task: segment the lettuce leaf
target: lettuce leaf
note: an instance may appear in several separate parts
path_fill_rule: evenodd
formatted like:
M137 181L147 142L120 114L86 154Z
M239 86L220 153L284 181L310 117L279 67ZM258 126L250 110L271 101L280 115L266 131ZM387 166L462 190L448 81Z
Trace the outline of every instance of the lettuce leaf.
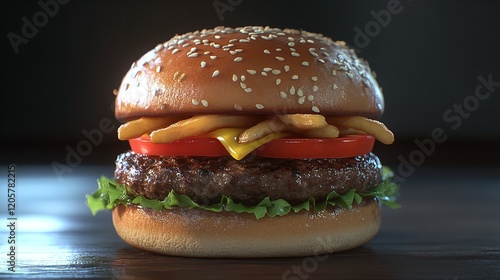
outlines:
M150 208L155 210L170 209L175 207L190 208L198 208L214 212L229 211L233 211L239 213L249 213L254 214L257 219L267 216L273 217L287 215L290 211L297 212L304 210L308 211L312 209L316 212L322 211L329 205L333 206L337 205L350 210L354 204L360 204L364 197L377 197L381 203L391 208L398 208L401 206L395 201L399 191L399 186L391 182L394 173L387 167L383 167L382 172L382 182L372 189L366 192L358 192L352 189L346 193L341 195L333 191L327 195L326 200L318 201L312 197L300 204L292 205L283 199L271 200L267 197L256 205L250 206L235 202L228 196L222 196L220 202L208 205L203 205L197 203L187 196L171 191L167 197L163 200L149 199L143 196L134 196L128 193L126 186L122 184L117 184L113 179L109 179L103 176L98 180L98 189L92 194L87 196L87 204L93 215L102 210L111 210L120 204L131 205L139 205L145 208Z

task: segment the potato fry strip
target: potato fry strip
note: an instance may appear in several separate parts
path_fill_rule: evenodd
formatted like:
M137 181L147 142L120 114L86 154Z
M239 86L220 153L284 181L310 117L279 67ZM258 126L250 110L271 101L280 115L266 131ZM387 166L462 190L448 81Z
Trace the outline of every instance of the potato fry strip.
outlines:
M253 142L262 138L270 134L283 131L286 127L286 125L276 117L263 121L253 126L241 133L238 139L238 143L248 143Z
M332 125L327 125L322 127L310 129L303 132L302 135L306 137L317 138L337 138L339 134L339 129L336 127Z
M181 139L202 134L221 128L242 128L251 127L263 119L255 116L233 115L201 115L199 116L195 116L191 118L179 121L165 128L156 130L151 133L151 141L154 143L169 143Z
M320 115L308 114L287 114L281 115L276 116L286 125L291 125L296 128L301 129L310 129L315 128L322 127L327 125L327 123L324 116Z
M327 122L337 126L341 126L363 131L369 134L374 136L377 140L385 144L392 144L394 141L394 136L392 132L382 123L378 121L359 116L353 116L351 117L327 117Z
M128 122L120 126L118 130L118 138L121 140L127 140L138 137L142 136L144 134L148 134L155 130L168 126L172 124L181 120L187 117L173 116L168 116L166 117L142 117L138 119Z

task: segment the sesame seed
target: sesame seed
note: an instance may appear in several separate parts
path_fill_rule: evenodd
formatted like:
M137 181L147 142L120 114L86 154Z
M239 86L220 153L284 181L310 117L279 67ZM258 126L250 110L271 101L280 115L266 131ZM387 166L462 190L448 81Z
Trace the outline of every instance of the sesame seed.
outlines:
M215 56L210 56L210 59L214 60L218 57L214 55Z
M196 47L192 47L188 53L188 54L191 53L195 52L197 49Z
M163 44L158 44L155 48L155 52L158 52L163 49L164 45L163 47Z
M235 49L234 51L238 53L243 52L243 49Z
M284 67L284 71L287 72L291 69L290 68L289 65L285 65Z
M319 91L317 90L319 89L317 85L314 85L313 88L313 92Z
M216 48L220 48L220 44L214 44L213 46Z
M273 72L271 73L277 75L281 73L281 71L277 69L274 69L270 72Z
M263 109L264 107L265 106L261 104L257 104L254 106L258 109Z
M256 73L256 71L254 70L248 69L250 70L247 70L248 73L252 75L255 75Z
M244 43L246 43L251 42L247 39L240 39L239 42Z
M310 54L315 57L318 57L319 56L316 52L312 51L310 51Z
M188 57L191 58L198 57L198 53L192 53L188 54Z
M177 70L174 74L173 79L176 80L179 73Z
M292 52L291 55L295 57L299 57L301 55L296 52Z
M208 107L208 101L206 100L201 100L201 102L204 107Z
M229 51L231 55L235 55L238 53L236 51L232 50Z
M284 58L282 57L276 56L276 59L280 61L284 61Z
M307 42L313 44L315 42L313 40L309 39L308 38Z
M310 53L311 52L312 52L316 50L314 47L312 47L308 49Z
M276 85L279 85L281 83L281 79L277 78L279 79L276 79Z
M233 43L239 40L237 39L232 39L228 41L231 43Z
M176 48L172 50L172 54L174 54L180 51L180 50Z
M337 75L336 70L333 70L332 73L333 76L336 76Z
M289 91L290 94L293 95L295 94L295 88L296 87L292 86Z
M289 48L291 52L295 52L297 50L294 48Z
M241 80L243 83L246 79L246 76L245 75L241 75Z
M212 75L212 77L215 77L219 75L220 73L220 71L219 70L215 70Z
M162 68L160 64L159 66L156 67L156 72L159 73L160 72Z
M272 70L272 68L267 67L262 69L264 70L262 71L268 72Z
M205 68L207 64L205 61L201 61L200 65L201 65L202 68Z
M290 41L294 41L294 38L292 37L288 37L289 42Z
M196 106L200 104L199 103L197 100L193 99L192 100L192 104Z
M313 95L309 95L307 98L308 101L313 101L314 100L314 96Z
M295 43L294 42L290 42L289 41L288 46L293 47L295 46Z
M234 74L233 73L232 80L234 82L238 81L238 76Z
M287 95L284 91L280 91L280 95L282 98L286 98L287 96Z
M234 60L234 62L240 62L244 59L241 57L236 57Z
M305 61L303 61L302 64L302 66L309 66L309 62Z
M303 92L302 89L298 89L297 94L297 95L302 97L303 96Z
M293 80L297 80L299 78L298 75L294 75L290 78Z
M317 81L318 79L316 76L312 76L311 79L313 81Z
M277 53L278 52L282 51L282 49L280 48L276 48Z
M326 62L322 59L320 58L317 60L324 64Z
M250 88L245 88L245 90L244 88L245 92L250 93L252 92L252 89Z
M348 77L352 79L353 78L353 74L349 72L346 72L346 74Z
M265 49L264 52L266 54L270 54L270 51L267 49Z
M317 106L313 106L312 105L311 110L317 113L321 112L320 111L318 107Z
M234 105L234 109L238 111L242 111L243 108L238 104L236 102Z
M268 76L267 73L267 72L262 71L261 74L263 76Z
M333 84L333 88L334 90L338 88L336 84Z
M179 78L178 81L179 82L181 82L184 77L185 77L185 73L182 73Z
M303 96L299 98L298 101L299 104L303 104L305 100L305 97Z
M247 87L245 83L241 82L240 81L240 85L242 89L246 89Z
M167 50L171 50L175 47L172 45L171 45L167 47Z
M306 40L302 38L301 38L299 42L302 43L306 43Z
M191 45L188 43L186 43L181 46L183 47L188 47Z
M213 37L216 39L220 39L221 38L220 35L217 35Z
M212 52L207 51L206 52L205 50L204 55L208 55Z
M230 50L229 48L223 48L223 51L227 51L226 52Z

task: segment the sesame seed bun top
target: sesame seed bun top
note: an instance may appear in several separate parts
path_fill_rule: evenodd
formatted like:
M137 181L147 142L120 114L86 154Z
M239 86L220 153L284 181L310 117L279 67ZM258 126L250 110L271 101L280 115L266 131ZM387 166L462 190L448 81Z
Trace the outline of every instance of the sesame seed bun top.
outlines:
M358 115L376 119L380 118L384 108L383 96L369 66L341 41L336 42L319 34L290 29L280 29L265 27L247 27L235 28L217 27L212 29L177 35L165 43L158 45L134 63L123 79L121 86L117 92L115 114L120 121L126 121L144 116L189 115L214 114L264 114L268 115L297 113L331 115Z

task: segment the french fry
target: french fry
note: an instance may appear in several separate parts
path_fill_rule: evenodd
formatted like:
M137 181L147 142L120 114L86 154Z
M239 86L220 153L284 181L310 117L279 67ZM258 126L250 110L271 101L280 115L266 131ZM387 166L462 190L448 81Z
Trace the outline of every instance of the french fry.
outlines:
M151 142L156 143L169 143L181 139L202 134L221 128L242 128L251 127L263 119L256 116L234 115L201 115L179 121L165 128L162 128L151 132Z
M317 138L337 138L339 135L339 129L336 127L332 125L325 125L325 126L304 131L302 134L306 137Z
M350 116L348 117L327 117L327 122L334 125L339 126L346 127L362 131L374 136L377 140L385 144L392 144L394 141L394 136L392 132L382 123L378 121L359 116Z
M172 124L181 120L187 117L171 116L164 117L142 117L138 119L130 121L126 123L121 125L118 130L118 138L121 140L128 140L134 138L139 137L144 134L148 134L155 130L168 126Z
M270 134L283 131L286 127L286 125L276 117L263 121L251 127L240 134L238 138L238 143L248 143L253 142L262 138Z
M296 128L301 129L309 129L321 127L325 126L327 123L324 116L320 115L310 114L287 114L281 115L276 116L286 125L291 125Z

